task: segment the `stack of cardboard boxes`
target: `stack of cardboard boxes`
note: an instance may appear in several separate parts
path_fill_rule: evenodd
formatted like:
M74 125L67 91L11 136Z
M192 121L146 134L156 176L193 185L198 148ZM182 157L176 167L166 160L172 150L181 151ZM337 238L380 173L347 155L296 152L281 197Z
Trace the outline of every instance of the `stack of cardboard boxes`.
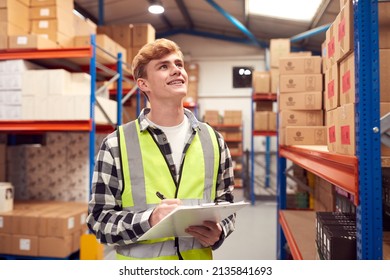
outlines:
M326 145L326 131L323 122L322 97L323 83L323 79L321 67L321 57L317 56L291 56L279 59L279 111L279 145Z
M353 9L351 1L341 0L340 5L341 9L335 20L326 33L326 39L323 45L323 64L325 76L325 85L324 100L326 112L327 134L327 143L329 151L348 155L355 155L356 151L355 138L355 96L356 92L354 47L353 42ZM388 11L390 11L390 3L383 2L379 2L378 14L379 18L379 42L380 84L380 115L383 116L390 111L390 84L388 81L387 76L390 71L390 42L388 38L390 34ZM390 148L386 147L382 144L382 155L390 155Z
M79 250L80 246L80 236L88 230L86 225L87 209L87 203L65 202L57 202L29 201L27 202L16 202L13 211L0 212L0 254L30 256L35 256L61 258L69 257L73 253Z
M185 62L185 63L184 67L188 75L188 88L187 95L184 99L185 105L190 105L190 107L194 106L197 104L198 100L198 96L199 76L199 64L194 62Z

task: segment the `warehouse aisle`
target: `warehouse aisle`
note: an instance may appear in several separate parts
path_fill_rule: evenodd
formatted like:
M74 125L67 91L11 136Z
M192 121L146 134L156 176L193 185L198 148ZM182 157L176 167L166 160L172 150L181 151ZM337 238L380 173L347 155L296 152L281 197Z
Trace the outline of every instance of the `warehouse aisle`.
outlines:
M219 260L276 260L276 206L277 208L276 202L264 201L256 201L254 206L251 205L244 208L237 212L236 229L228 238L220 248L214 252L214 259ZM242 193L243 189L235 189L235 201L245 200Z
M218 250L214 251L214 260L276 260L276 208L277 206L275 202L265 201L257 201L254 206L248 206L240 210L237 214L236 229ZM115 253L112 249L107 247L105 251L105 260L111 260L115 259ZM235 201L248 200L244 198L242 189L235 189Z

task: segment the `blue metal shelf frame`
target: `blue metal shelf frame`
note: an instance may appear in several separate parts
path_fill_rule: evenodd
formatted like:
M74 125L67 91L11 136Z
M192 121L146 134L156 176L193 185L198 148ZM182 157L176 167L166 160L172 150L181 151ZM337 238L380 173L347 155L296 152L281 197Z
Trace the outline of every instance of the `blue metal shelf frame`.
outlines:
M355 116L356 122L356 151L358 160L359 176L359 204L357 208L357 253L358 259L383 259L382 246L382 197L381 164L380 135L379 131L380 125L379 102L380 102L379 87L378 11L378 0L367 0L365 1L354 1L354 36L355 68L356 94Z
M378 14L378 0L363 0L361 1L353 1L354 17L354 44L355 66L356 95L355 116L356 155L358 160L358 183L359 201L356 214L357 222L357 258L361 260L377 260L383 258L382 229L382 188L380 147L379 84ZM283 174L286 167L286 159L278 156L278 211L286 208L286 178ZM278 222L277 254L279 259L285 259L284 247L286 239Z

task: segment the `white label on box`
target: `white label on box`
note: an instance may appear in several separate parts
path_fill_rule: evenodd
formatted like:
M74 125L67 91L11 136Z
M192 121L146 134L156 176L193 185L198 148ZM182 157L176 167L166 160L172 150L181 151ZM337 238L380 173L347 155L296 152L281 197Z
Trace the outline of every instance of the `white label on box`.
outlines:
M46 29L49 27L49 21L45 20L41 20L40 22L39 20L39 28Z
M28 38L25 36L18 36L17 39L17 45L26 45L28 42Z
M28 239L22 239L24 238L20 239L19 246L20 248L18 249L28 251L31 249L31 241Z
M41 9L40 10L40 16L49 16L50 14L50 10L47 8L43 8Z
M3 217L0 217L0 228L3 228L4 226Z
M68 229L70 229L74 228L75 222L74 217L70 217L68 220Z
M81 215L80 220L80 224L82 225L86 223L87 214L85 213Z

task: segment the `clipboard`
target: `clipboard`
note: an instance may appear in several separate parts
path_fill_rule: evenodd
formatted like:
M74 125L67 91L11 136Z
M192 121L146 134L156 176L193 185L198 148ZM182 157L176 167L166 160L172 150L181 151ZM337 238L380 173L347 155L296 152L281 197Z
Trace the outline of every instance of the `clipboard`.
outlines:
M177 237L193 237L184 231L185 229L192 225L202 225L205 220L219 222L246 206L250 203L241 201L243 202L231 203L221 203L217 204L211 203L192 206L179 206L158 223L150 229L137 240L140 241L174 236Z

